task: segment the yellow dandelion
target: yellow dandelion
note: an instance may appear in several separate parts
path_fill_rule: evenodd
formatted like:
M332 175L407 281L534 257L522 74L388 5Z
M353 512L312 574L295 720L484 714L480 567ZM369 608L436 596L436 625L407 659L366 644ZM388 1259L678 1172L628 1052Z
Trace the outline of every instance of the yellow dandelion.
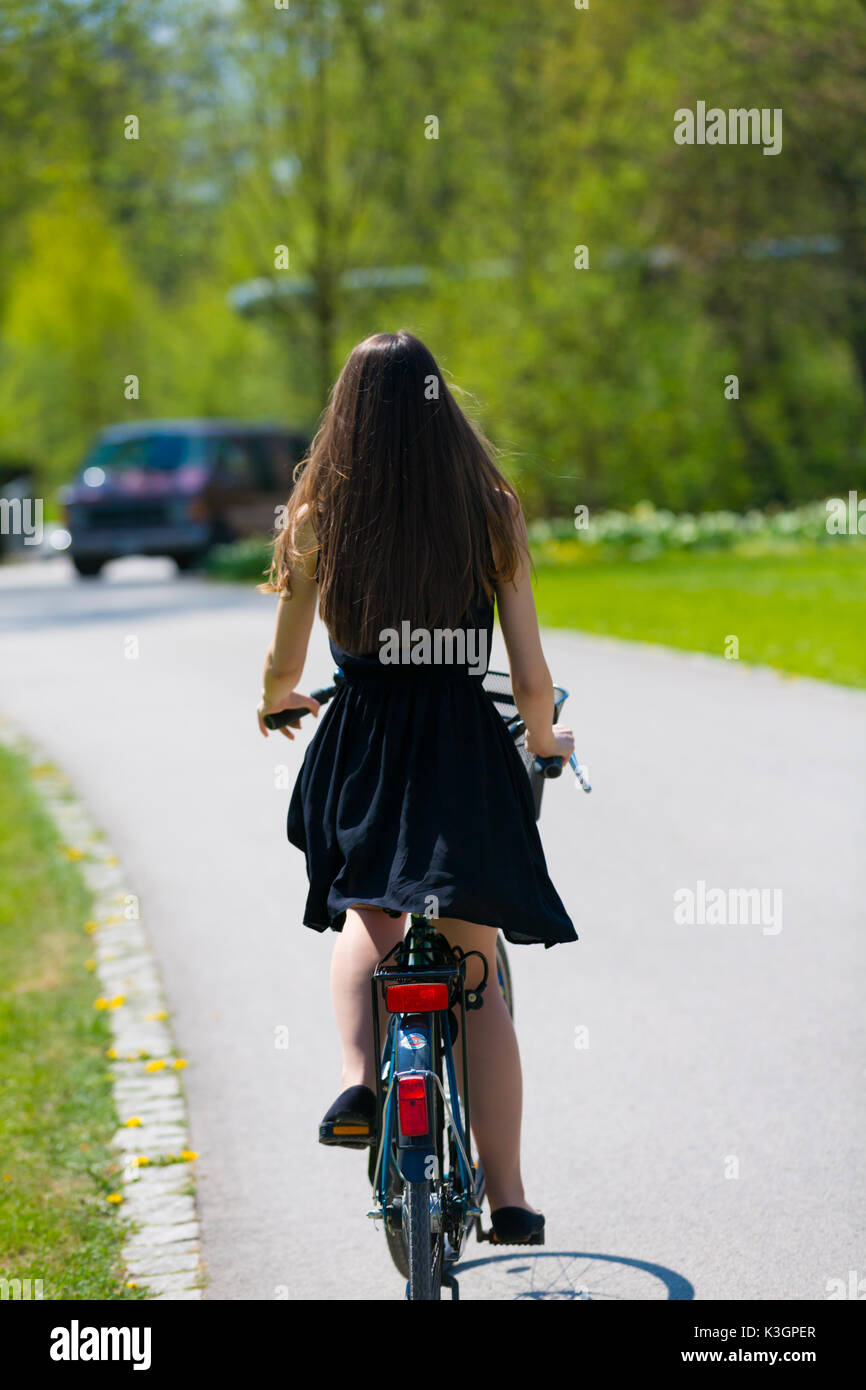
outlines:
M118 1193L110 1193L107 1198L108 1202L114 1204L119 1204L124 1200L122 1194Z
M134 1161L135 1166L142 1167L149 1165L150 1161L149 1157L142 1155L136 1157Z
M106 1055L109 1059L113 1060L117 1059L118 1055L117 1051L114 1047L107 1049L105 1056Z
M176 1058L172 1064L175 1069L181 1069L187 1067L188 1063L186 1059L182 1058Z
M116 995L109 1003L108 1008L115 1009L121 1006L125 1003L125 995Z
M12 1175L7 1173L3 1175L3 1180L8 1183L13 1181Z
M94 1008L101 1010L108 1010L111 1006L108 1000L103 997L100 997L94 1001Z
M140 1117L132 1116L123 1122L125 1127L139 1127L142 1123Z
M84 925L84 929L87 933L92 934L98 930L99 924L96 920L88 920Z
M197 1159L198 1155L197 1151L186 1149L182 1150L180 1157L183 1161L192 1161Z
M145 1072L155 1072L163 1069L167 1066L165 1060L159 1059L147 1062L145 1066Z
M64 846L64 852L67 858L72 861L80 860L85 857L85 853L81 848L74 846Z
M92 972L96 969L97 965L97 961L94 959L88 959L85 963L85 969Z
M139 1287L138 1283L135 1281L127 1281L125 1287L135 1289Z

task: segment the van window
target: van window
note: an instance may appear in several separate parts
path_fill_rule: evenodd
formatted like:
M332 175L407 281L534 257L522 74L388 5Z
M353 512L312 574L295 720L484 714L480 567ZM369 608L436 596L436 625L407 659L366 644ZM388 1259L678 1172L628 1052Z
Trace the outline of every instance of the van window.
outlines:
M264 442L267 448L271 485L275 490L288 494L293 485L292 472L302 453L291 447L289 439L281 434L266 437Z
M256 466L250 439L241 437L220 438L217 450L217 466L221 479L231 487L255 488L261 486L259 479L260 470Z
M175 433L153 433L125 439L98 442L82 465L80 472L93 467L116 473L140 469L167 472L174 471L184 465L202 463L205 457L202 438Z

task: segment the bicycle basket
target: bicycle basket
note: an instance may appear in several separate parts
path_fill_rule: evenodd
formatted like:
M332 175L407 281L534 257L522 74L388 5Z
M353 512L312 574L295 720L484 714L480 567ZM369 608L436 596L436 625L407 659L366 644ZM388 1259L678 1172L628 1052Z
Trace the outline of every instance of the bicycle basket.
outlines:
M509 674L489 670L483 680L484 689L490 697L507 726L514 726L520 722L520 715L515 703ZM535 820L539 818L545 778L534 771L533 765L534 757L525 748L524 735L522 731L514 741L528 775L535 805ZM558 722L562 706L568 694L564 688L554 685L554 703L553 722Z

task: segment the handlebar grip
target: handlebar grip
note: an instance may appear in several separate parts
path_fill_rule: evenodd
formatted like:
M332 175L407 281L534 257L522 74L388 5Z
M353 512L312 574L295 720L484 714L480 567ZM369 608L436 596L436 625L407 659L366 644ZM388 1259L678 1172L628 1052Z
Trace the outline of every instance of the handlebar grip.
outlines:
M551 757L536 757L533 764L534 770L545 778L550 779L559 777L562 773L564 765L561 758L557 756Z
M286 726L299 727L298 720L311 712L308 707L303 706L284 710L263 716L263 722L268 730L276 730ZM320 705L328 702L336 692L337 686L333 686L311 692L312 698L316 699Z

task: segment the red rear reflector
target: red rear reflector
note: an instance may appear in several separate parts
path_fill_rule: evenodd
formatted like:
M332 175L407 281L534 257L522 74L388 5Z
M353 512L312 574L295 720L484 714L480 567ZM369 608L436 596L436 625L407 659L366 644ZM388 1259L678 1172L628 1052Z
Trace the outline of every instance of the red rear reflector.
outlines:
M426 984L405 984L388 986L386 992L387 1010L392 1013L403 1012L426 1012L448 1009L448 985L444 983L428 983Z
M426 1083L423 1076L397 1078L398 1092L398 1108L401 1133L406 1137L425 1135L429 1130L427 1106Z

